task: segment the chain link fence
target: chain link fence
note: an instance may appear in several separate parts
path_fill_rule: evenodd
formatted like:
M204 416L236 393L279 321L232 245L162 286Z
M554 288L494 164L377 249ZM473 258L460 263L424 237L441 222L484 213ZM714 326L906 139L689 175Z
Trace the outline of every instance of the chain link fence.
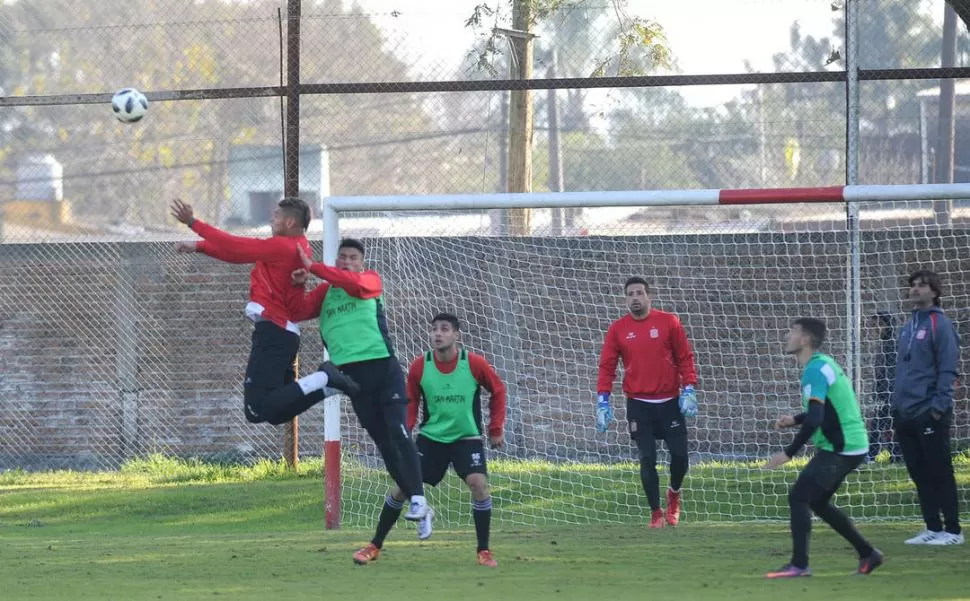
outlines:
M468 2L302 2L300 19L299 146L285 150L286 63L292 1L105 2L40 0L0 4L0 242L0 403L0 468L110 468L147 452L232 459L281 456L285 429L246 424L242 414L242 380L250 327L243 314L249 269L174 253L174 242L193 237L167 214L168 200L178 196L193 204L200 218L239 235L269 236L268 216L286 188L286 172L299 165L299 193L318 208L329 195L458 194L506 191L522 159L509 159L522 87L532 86L528 190L553 191L825 186L845 183L847 132L844 6L815 0L699 0L688 8L599 0L533 3L531 62L514 59L522 36L511 0ZM870 73L860 84L859 184L938 182L940 73ZM715 237L724 233L829 231L845 227L844 216L802 207L764 206L710 212L683 209L535 211L527 235L626 237L663 231ZM892 231L896 241L878 270L862 272L865 312L898 311L898 258L910 251L904 265L937 264L952 282L963 274L956 256L967 245L956 233L940 238L923 202L863 207L863 227ZM944 7L942 0L859 0L860 69L930 69L940 66ZM506 235L505 214L471 212L456 216L365 213L343 216L348 232L376 241L385 237ZM152 106L142 122L128 126L113 119L108 102L112 91L130 85L147 92ZM953 179L970 182L966 83L957 80ZM392 313L392 330L408 354L426 344L411 312ZM317 454L322 444L321 411L316 408L301 418L300 454ZM308 326L301 351L306 366L316 365L323 349ZM955 75L967 76L968 35L959 24ZM956 200L949 216L954 227L965 221L965 207ZM957 290L947 301L962 310L969 299ZM735 309L707 307L698 315L730 314ZM864 242L872 252L888 252L875 237ZM393 291L393 262L381 265ZM315 219L308 236L320 239L320 222Z

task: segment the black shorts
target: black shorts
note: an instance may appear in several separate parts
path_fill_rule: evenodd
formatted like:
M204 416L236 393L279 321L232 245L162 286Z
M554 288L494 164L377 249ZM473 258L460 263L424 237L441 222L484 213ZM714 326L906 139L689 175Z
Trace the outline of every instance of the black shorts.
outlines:
M463 480L471 474L479 473L487 476L487 459L484 445L482 439L464 439L449 443L443 443L431 440L418 434L417 443L424 483L435 487L444 477L449 467L453 466L458 476Z
M360 387L360 392L350 398L352 407L361 424L373 437L384 429L386 424L385 407L396 416L401 413L400 409L407 405L404 371L395 357L386 358L352 363L338 366L343 372L352 378ZM405 427L402 420L401 427Z
M865 454L848 456L822 450L818 450L809 462L802 470L796 481L796 487L799 481L809 482L829 493L834 493L841 485L849 473L858 468L866 458Z
M660 403L653 403L627 398L627 417L629 432L632 439L639 444L646 442L653 443L657 440L662 440L666 442L669 449L682 444L686 448L687 437L686 422L679 408L679 402L676 398Z
M300 336L269 321L260 321L255 324L251 338L252 344L244 379L244 409L247 420L254 423L265 421L265 416L259 414L267 412L269 408L264 406L268 396L273 392L296 380L294 365L300 346Z

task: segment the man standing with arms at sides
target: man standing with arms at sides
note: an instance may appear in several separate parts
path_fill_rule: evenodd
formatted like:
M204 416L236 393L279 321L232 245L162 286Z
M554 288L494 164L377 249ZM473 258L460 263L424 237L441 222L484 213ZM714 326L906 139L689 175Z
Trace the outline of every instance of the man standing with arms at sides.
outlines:
M795 416L785 415L778 418L774 426L779 429L801 426L792 443L783 451L772 455L765 467L773 470L787 462L811 439L817 451L798 477L789 494L791 532L793 541L793 554L790 562L779 570L767 573L764 577L772 579L812 576L807 561L813 511L854 547L860 559L856 574L867 575L883 563L883 554L872 547L856 528L849 517L831 503L831 499L848 474L864 462L868 449L868 440L865 424L850 381L833 358L818 351L825 339L826 328L822 320L803 318L795 321L790 328L786 344L786 353L795 356L803 370L801 379L803 412Z
M651 308L652 298L648 283L641 277L630 277L623 286L629 314L614 322L607 331L599 360L597 411L596 421L598 432L605 432L614 415L609 401L618 362L622 358L624 370L623 391L627 399L627 418L630 436L638 446L641 481L651 509L650 528L676 526L680 520L681 486L688 469L688 449L685 417L697 416L697 405L694 387L697 380L693 354L685 332L677 316ZM657 439L666 441L670 456L670 483L667 492L667 516L660 507L659 480L656 467Z
M430 511L425 498L417 449L406 428L407 401L403 371L394 354L384 310L382 281L377 272L364 268L364 246L359 240L347 238L340 242L335 267L313 262L304 248L298 250L302 268L292 273L292 284L302 292L308 271L326 281L301 298L295 320L300 321L318 318L321 337L333 363L360 385L359 391L349 395L355 414L378 448L390 476L411 501L404 519L420 522Z
M431 323L432 350L418 357L411 363L407 377L408 429L412 430L417 422L420 408L423 416L417 440L424 483L434 486L441 482L450 465L466 483L472 494L472 511L477 540L477 558L480 566L498 567L489 546L492 505L488 487L486 451L484 445L480 394L482 387L490 393L488 435L490 449L500 448L504 441L504 423L506 415L506 390L504 384L486 359L459 346L460 323L456 315L441 313L434 316ZM405 496L398 486L389 492L381 512L375 536L370 543L355 553L353 561L362 565L377 559L385 539L399 516ZM417 524L418 539L425 540L431 537L433 511Z
M957 545L965 542L959 519L959 503L950 447L950 433L954 412L954 388L959 369L959 338L953 323L940 308L941 280L938 274L926 270L913 273L908 279L912 316L901 329L897 349L896 375L893 403L895 433L908 472L915 485L926 529L904 542L908 544Z
M204 239L200 241L178 243L176 249L182 253L202 253L225 262L239 264L254 264L250 277L250 299L245 310L247 316L255 322L252 338L252 345L244 379L244 413L250 423L268 422L275 425L286 423L325 398L324 387L329 386L351 394L357 392L357 384L328 362L322 364L317 371L297 380L294 367L300 343L300 330L292 313L294 302L299 300L303 292L291 286L290 273L302 265L299 249L310 249L304 233L310 222L310 208L300 198L283 198L275 209L271 223L272 237L265 239L248 238L231 235L195 218L193 208L177 198L171 205L172 215Z

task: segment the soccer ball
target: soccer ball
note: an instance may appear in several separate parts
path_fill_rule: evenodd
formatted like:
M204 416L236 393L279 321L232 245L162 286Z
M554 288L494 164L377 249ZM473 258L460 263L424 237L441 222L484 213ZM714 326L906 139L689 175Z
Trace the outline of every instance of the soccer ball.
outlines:
M141 120L146 113L148 108L148 101L144 94L133 88L125 88L114 94L111 102L113 112L117 119L125 123L133 123Z

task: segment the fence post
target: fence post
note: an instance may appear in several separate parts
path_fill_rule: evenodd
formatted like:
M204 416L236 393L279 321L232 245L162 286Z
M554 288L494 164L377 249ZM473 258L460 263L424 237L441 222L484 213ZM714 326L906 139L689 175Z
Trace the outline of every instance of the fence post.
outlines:
M288 197L299 197L300 141L300 36L301 0L287 0L287 74L286 91L287 97L286 110L284 164L284 195ZM295 470L299 462L299 419L295 417L285 426L284 441L284 453L288 467ZM299 375L299 363L297 359L294 363L294 372Z

